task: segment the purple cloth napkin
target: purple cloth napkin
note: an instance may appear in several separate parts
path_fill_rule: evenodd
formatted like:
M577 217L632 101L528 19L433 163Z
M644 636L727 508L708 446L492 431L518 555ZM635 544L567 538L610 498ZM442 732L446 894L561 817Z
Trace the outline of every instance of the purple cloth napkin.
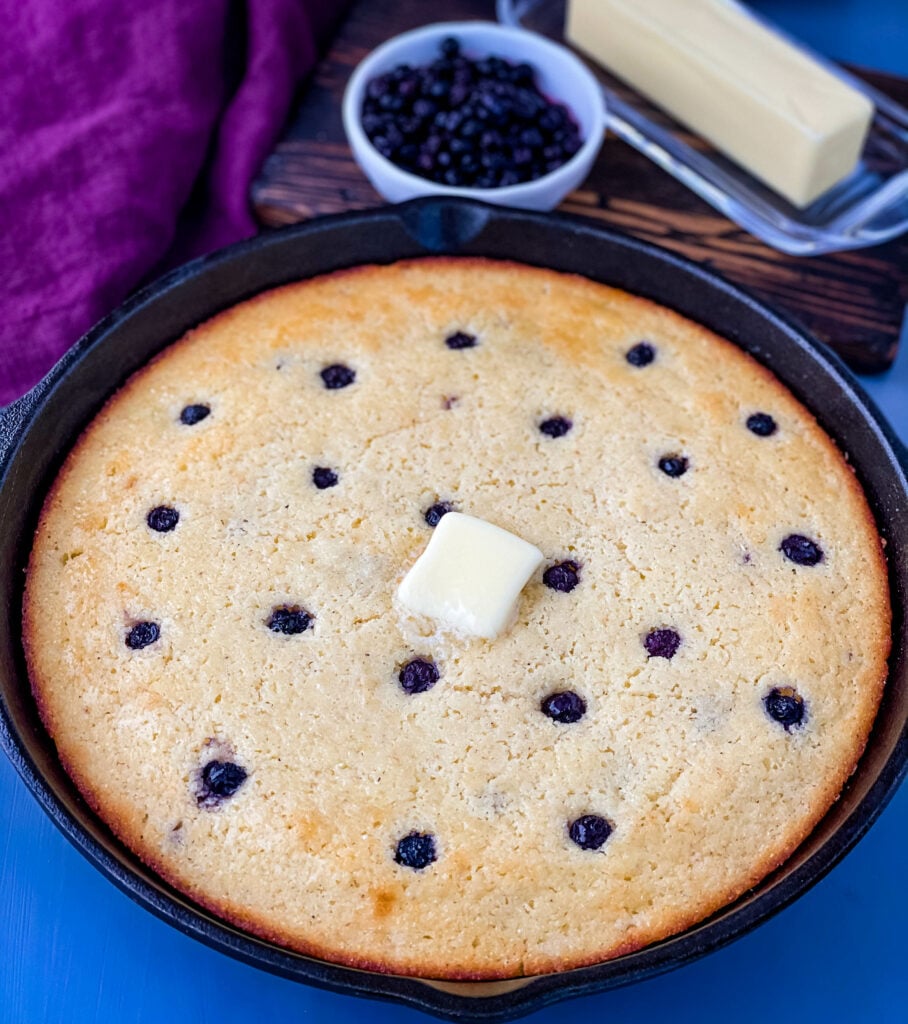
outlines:
M115 0L31 0L6 7L0 81L0 406L30 389L76 339L151 273L256 232L248 201L249 185L278 136L297 86L315 64L317 47L345 7L346 0L172 0L133 4Z

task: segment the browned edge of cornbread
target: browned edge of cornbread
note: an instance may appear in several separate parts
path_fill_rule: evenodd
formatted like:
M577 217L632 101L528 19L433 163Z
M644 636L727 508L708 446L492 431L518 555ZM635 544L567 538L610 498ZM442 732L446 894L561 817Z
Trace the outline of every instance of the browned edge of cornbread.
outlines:
M173 887L222 919L259 937L302 954L370 971L399 973L396 964L352 956L284 932L270 922L253 916L227 900L214 898L197 889L190 880L176 876L157 852L144 846L140 837L126 826L129 815L119 808L112 797L103 802L88 782L81 762L66 749L66 736L58 736L52 707L46 702L42 679L36 675L32 623L38 609L33 606L33 597L27 586L23 603L23 641L35 699L46 729L58 745L59 759L92 809L109 825L115 835ZM836 799L857 765L875 717L870 713L855 734L852 750L811 805L800 829L790 832L785 846L755 865L749 875L734 886L714 892L713 899L687 914L665 914L657 927L635 933L624 943L567 962L538 957L521 965L521 971L426 961L415 976L464 981L490 980L547 973L585 966L624 955L697 924L747 891L783 863L806 838ZM873 516L852 468L812 416L768 370L730 342L651 301L611 290L612 295L620 295L623 301L658 313L733 350L751 363L752 371L800 408L814 438L850 470L846 478L856 504L863 509L867 533L878 536ZM175 348L192 342L192 331L139 370L111 397L74 446L47 497L37 529L35 551L40 544L43 528L57 501L58 492L95 425L114 415L119 402L141 387L148 368ZM434 257L399 264L476 266L508 267L512 272L588 281L577 275L566 275L509 262L455 257ZM878 705L885 679L885 662L891 647L891 609L886 596L884 613L880 616L876 652L881 667L874 704ZM881 540L876 546L874 571L884 591L887 572ZM264 301L277 292L305 287L306 282L296 282L251 298L248 305ZM369 275L380 269L364 265L328 276ZM213 324L230 309L206 322Z

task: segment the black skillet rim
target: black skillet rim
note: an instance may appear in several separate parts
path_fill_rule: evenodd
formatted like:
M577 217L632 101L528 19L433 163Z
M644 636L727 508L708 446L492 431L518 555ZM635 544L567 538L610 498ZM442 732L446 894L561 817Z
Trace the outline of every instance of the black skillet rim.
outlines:
M102 843L67 808L37 766L0 690L0 744L35 798L59 829L100 871L137 902L187 934L241 960L280 975L335 991L397 1001L452 1020L506 1021L562 999L629 984L678 967L741 936L775 914L820 880L855 844L885 807L908 768L908 726L904 726L888 757L859 803L821 846L781 880L761 883L755 896L744 898L695 928L618 960L532 980L526 987L497 996L467 997L436 990L417 980L359 971L292 954L222 923L162 883L139 876L143 870L111 836ZM239 278L235 294L223 307L262 289L243 290L243 266L267 250L311 241L323 235L353 243L348 257L334 258L327 270L369 261L385 262L414 255L463 254L482 255L499 244L482 238L503 230L556 232L566 245L579 236L616 250L631 263L653 264L709 289L719 303L730 301L783 335L815 365L884 450L902 496L908 496L908 455L885 421L838 358L791 321L706 269L670 252L575 217L508 210L467 200L423 199L393 207L325 217L258 237L194 261L141 290L84 336L30 393L0 413L0 494L10 486L10 470L22 442L48 402L84 359L119 327L159 298L205 281L220 269L234 264ZM358 230L367 225L403 228L415 245L407 253L363 254L355 249ZM512 253L510 257L566 270L563 252L548 260L533 260ZM810 408L811 400L774 365L773 369ZM770 361L758 345L739 343L763 362ZM659 302L664 286L637 288ZM107 396L123 381L111 377L102 390ZM83 419L83 425L97 410L97 404ZM294 278L291 273L268 287ZM727 325L723 333L736 340ZM46 735L35 740L49 745ZM80 813L93 817L82 804Z

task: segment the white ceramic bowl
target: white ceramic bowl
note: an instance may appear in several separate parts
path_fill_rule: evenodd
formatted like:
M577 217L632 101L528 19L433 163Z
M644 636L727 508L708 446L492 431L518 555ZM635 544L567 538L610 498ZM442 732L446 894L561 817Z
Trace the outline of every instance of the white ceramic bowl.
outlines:
M397 202L428 195L449 195L473 198L501 205L549 211L584 180L602 144L605 127L605 109L599 84L583 63L567 49L533 32L482 21L436 23L396 36L372 51L355 69L346 88L343 103L343 123L355 159L377 191L388 201ZM536 83L545 95L568 106L580 129L582 147L562 166L533 181L497 188L454 187L434 182L397 167L373 147L360 123L365 90L371 80L401 64L426 65L438 57L440 41L450 36L459 40L466 56L476 59L494 54L512 62L527 62L537 70Z

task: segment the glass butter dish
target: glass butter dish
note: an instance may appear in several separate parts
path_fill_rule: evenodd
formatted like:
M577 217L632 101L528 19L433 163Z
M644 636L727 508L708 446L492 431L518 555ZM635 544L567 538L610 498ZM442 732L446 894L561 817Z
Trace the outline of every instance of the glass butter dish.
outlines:
M768 26L780 37L794 44L805 54L868 97L874 106L874 114L859 162L851 174L802 210L758 181L742 167L723 156L717 149L593 61L587 61L601 83L606 109L608 128L736 223L772 247L793 255L813 255L877 245L908 230L908 110L874 88L801 45L773 26ZM533 30L564 43L566 0L497 0L497 16L501 23ZM749 12L761 25L768 23Z

